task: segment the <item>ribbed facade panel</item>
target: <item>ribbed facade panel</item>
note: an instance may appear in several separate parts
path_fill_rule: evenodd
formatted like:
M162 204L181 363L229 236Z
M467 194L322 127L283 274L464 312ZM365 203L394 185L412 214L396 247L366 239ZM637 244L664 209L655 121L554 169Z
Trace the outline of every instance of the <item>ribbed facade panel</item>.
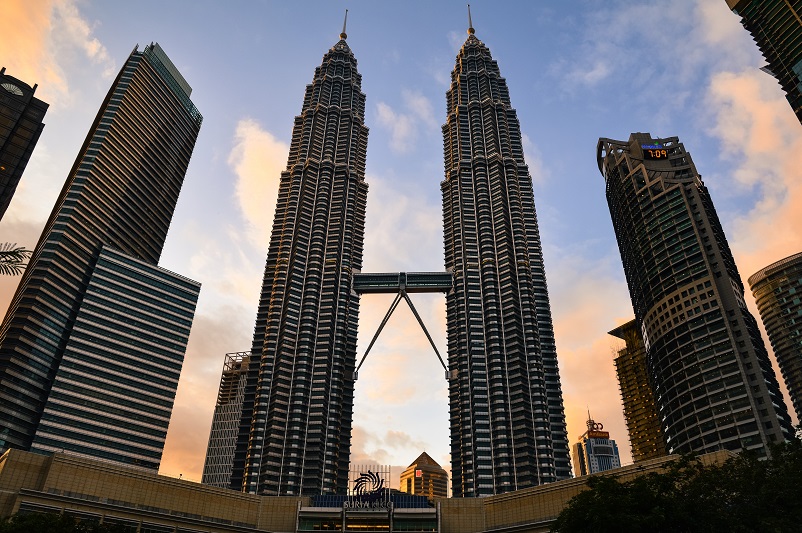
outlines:
M454 291L447 296L447 323L450 378L449 383L453 496L457 497L497 494L570 477L570 464L562 398L531 176L524 161L520 128L515 110L511 106L507 85L487 47L472 32L458 54L447 99L448 118L443 128L446 177L442 183L446 269L454 273Z
M155 43L140 51L133 51L112 85L69 174L10 306L0 333L0 449L30 447L65 351L85 333L79 330L87 316L81 314L90 281L98 272L102 250L156 267L202 119L186 94L175 92L180 85L173 78L180 75ZM132 308L138 307L140 297L123 293L121 297L133 299ZM117 348L106 345L101 351L108 352ZM174 341L161 340L172 349ZM155 299L150 305L161 305Z
M282 174L255 328L253 347L232 473L232 488L271 495L345 493L348 480L359 301L357 295L351 291L352 273L361 269L367 189L364 177L368 130L364 124L365 100L355 57L343 38L326 53L305 93L301 114L295 120L287 168Z
M702 453L724 449L735 451L748 449L765 455L769 443L792 437L790 420L757 325L745 303L743 286L708 191L678 138L652 139L650 135L638 133L625 142L601 138L598 145L598 164L606 183L606 194L636 318L646 349L646 363L669 453Z

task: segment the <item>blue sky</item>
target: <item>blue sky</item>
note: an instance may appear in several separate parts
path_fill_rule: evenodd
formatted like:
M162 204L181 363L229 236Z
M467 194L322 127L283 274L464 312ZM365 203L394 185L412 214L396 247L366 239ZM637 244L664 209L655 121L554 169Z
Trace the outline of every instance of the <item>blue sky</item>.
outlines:
M0 239L33 247L79 148L114 77L134 46L158 41L193 88L192 99L205 117L160 264L203 284L164 455L162 473L199 479L224 352L249 349L279 174L286 162L293 117L300 112L303 92L326 50L337 42L345 9L349 9L348 43L356 55L367 99L366 124L370 128L366 178L369 184L364 271L443 270L440 182L444 177L441 126L445 119L445 94L456 54L466 37L467 14L464 2L415 0L402 3L372 0L283 2L150 1L6 0L0 6L0 18L12 23L0 36L0 63L12 75L38 85L37 95L51 104L43 134L0 229ZM743 277L802 248L802 129L773 79L757 69L764 63L754 43L722 0L637 1L476 1L472 3L474 28L499 63L525 136L526 160L533 175L571 442L583 432L586 409L611 432L628 462L629 447L612 360L616 340L605 333L631 317L632 311L595 157L598 137L625 139L634 131L681 138L709 187ZM362 369L357 385L352 460L394 465L395 476L424 450L446 467L449 452L446 382L436 357L408 311L400 306ZM441 350L445 354L445 306L441 296L415 295L414 300ZM361 305L359 356L363 353L392 297L366 296ZM0 279L0 306L6 307L18 280Z

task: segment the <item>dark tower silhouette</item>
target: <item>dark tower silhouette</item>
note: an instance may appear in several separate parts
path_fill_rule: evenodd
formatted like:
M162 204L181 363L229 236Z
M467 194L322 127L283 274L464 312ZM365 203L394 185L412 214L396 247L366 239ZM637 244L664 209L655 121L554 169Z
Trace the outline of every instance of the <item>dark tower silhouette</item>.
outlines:
M30 86L5 73L4 67L0 71L0 220L5 214L25 168L44 127L42 121L48 108L48 104L34 97L37 85Z
M351 289L352 273L361 270L367 189L364 177L368 130L364 124L365 99L355 57L347 44L344 28L339 41L327 52L306 89L301 113L295 120L287 168L281 175L277 204L265 270L235 452L231 485L235 489L272 495L346 493L350 451L359 298Z
M43 452L62 450L150 468L158 468L200 285L157 266L202 119L189 97L192 90L157 43L131 53L106 96L59 196L0 328L0 449L19 448Z
M454 290L447 296L447 315L452 477L453 497L497 494L570 477L570 461L553 330L531 178L524 159L520 128L515 110L511 106L507 85L485 44L475 36L473 27L457 56L447 100L448 117L444 127L445 179L442 183L445 251L445 267L454 274Z

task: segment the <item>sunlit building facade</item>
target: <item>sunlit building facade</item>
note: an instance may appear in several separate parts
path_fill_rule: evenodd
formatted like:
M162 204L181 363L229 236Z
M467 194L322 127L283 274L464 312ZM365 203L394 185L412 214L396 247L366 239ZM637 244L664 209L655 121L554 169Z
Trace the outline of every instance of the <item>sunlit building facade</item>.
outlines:
M646 363L646 352L640 330L635 320L631 320L608 333L625 341L625 346L618 350L614 362L622 399L625 420L628 431L633 461L638 462L667 455L664 438Z
M722 449L733 451L750 450L766 455L769 444L793 437L790 419L756 322L746 307L742 282L709 194L691 158L677 137L654 139L647 133L634 133L627 142L600 138L597 151L598 167L605 179L606 195L635 314L646 351L646 363L669 453L702 453Z
M732 11L741 17L741 22L750 33L760 49L768 65L762 69L775 77L785 93L787 99L798 119L802 124L802 0L727 0L728 5Z
M409 494L426 496L428 498L448 498L448 482L449 480L448 473L424 451L420 456L401 473L399 490Z
M802 253L798 253L767 266L751 276L748 281L754 296L763 322L798 419L802 421Z
M507 85L488 49L469 28L469 36L458 53L447 96L447 118L444 126L445 178L441 185L443 200L445 267L454 275L454 290L447 295L447 317L452 491L454 498L498 494L570 477L571 469L552 322L531 178L524 159L520 128L515 110L511 106Z
M34 96L37 85L30 86L20 80L5 73L6 70L4 66L0 71L0 220L5 214L25 168L44 127L43 119L49 105Z
M157 266L202 119L189 97L192 90L157 43L131 53L107 95L61 191L0 329L0 449L17 448L48 453L59 450L150 469L158 468L200 284Z
M617 445L608 432L603 430L603 425L594 421L588 413L587 431L581 435L573 447L573 459L576 476L584 476L608 470L620 468L621 463Z
M265 270L234 458L231 487L246 492L270 495L344 494L347 489L349 465L359 302L359 296L351 290L352 273L361 269L368 184L364 180L368 130L364 124L365 102L356 60L343 35L325 55L305 93L301 114L295 120L287 168L281 174L277 204Z

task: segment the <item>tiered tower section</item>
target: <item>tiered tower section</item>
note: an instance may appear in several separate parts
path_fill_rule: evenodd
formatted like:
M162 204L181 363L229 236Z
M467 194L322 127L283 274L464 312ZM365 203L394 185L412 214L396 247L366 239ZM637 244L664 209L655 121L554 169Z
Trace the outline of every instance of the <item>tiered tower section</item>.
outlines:
M295 120L287 169L282 172L272 234L265 269L232 476L232 488L271 495L343 493L347 490L359 302L357 294L351 291L352 273L361 270L367 190L364 178L368 130L364 124L365 99L355 57L346 42L344 31L339 42L326 53L306 91L301 113Z
M531 177L524 160L520 128L515 110L511 106L507 85L487 47L474 34L473 28L458 54L447 96L447 121L444 127L445 179L441 185L443 195L445 266L454 276L454 291L447 296L447 316L452 474L453 497L497 494L570 477L570 461L555 345Z

